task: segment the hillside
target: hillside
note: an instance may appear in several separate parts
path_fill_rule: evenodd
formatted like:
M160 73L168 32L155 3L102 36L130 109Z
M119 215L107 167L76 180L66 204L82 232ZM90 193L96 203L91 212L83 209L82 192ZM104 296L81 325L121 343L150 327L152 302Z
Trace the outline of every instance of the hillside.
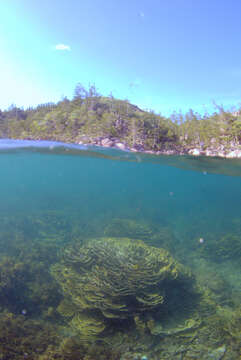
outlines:
M65 98L56 104L49 103L25 110L12 106L6 111L0 111L0 137L27 139L44 139L80 143L90 143L105 146L113 146L120 143L124 146L135 151L151 151L165 153L187 153L199 155L224 156L232 152L241 153L241 109L234 112L229 112L220 107L211 115L202 116L190 110L187 114L175 113L168 118L150 111L144 111L125 100L117 100L113 96L105 97L101 96L92 84L87 90L79 83L75 89L73 100Z

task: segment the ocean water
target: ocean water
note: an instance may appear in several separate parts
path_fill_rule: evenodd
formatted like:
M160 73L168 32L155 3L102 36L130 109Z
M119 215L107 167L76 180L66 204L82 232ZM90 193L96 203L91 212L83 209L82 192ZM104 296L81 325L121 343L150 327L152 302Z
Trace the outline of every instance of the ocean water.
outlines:
M21 329L29 322L33 327L43 320L53 327L62 326L61 336L72 339L77 337L56 312L63 295L61 288L51 277L50 267L59 261L61 250L78 241L106 236L140 237L149 246L167 249L173 258L190 269L203 292L210 292L210 316L218 316L216 328L220 325L220 334L210 343L203 343L198 358L217 358L219 353L230 359L239 359L240 331L241 265L241 160L210 159L172 156L168 157L143 154L135 154L112 149L68 145L49 142L36 142L1 140L0 145L0 276L0 327L6 330L6 317ZM39 340L39 352L33 351L30 343L23 345L19 331L19 345L13 343L0 347L4 358L47 358L48 342L57 348L56 340ZM156 359L167 358L180 359L179 355L169 354L176 339L175 335L164 352L154 347L152 339L142 350L132 347L123 350L135 355ZM190 350L190 345L181 359L193 359ZM228 330L222 334L222 321L226 321ZM185 338L183 346L188 346ZM163 236L154 236L162 232Z

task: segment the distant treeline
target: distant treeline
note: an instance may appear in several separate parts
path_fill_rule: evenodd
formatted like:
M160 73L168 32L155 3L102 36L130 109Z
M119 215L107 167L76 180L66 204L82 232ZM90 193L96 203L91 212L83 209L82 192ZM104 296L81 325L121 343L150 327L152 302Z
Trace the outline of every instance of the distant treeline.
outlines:
M200 147L204 149L214 146L239 146L241 142L241 109L234 112L226 111L221 107L217 107L217 111L210 115L200 115L192 110L185 114L175 113L168 118L150 111L144 111L133 105L127 100L118 100L111 95L107 97L101 96L93 84L87 89L78 83L72 100L65 98L56 104L48 103L24 110L13 105L6 111L0 111L0 137L24 139L48 139L69 142L90 142L95 139L100 138L117 139L130 147L148 150L161 151L166 149Z

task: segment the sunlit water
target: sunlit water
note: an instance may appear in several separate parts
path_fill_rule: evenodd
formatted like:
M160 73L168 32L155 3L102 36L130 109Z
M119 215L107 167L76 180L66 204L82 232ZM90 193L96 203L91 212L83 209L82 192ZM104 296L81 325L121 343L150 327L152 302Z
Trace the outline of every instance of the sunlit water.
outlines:
M179 261L191 267L195 274L205 282L209 274L219 274L225 280L232 291L239 292L241 287L241 271L240 254L235 257L226 241L224 252L220 257L219 240L227 235L241 241L241 161L219 160L214 161L187 157L160 157L152 155L136 154L110 149L102 149L77 146L73 147L55 143L37 143L2 141L0 145L0 246L2 255L17 256L22 259L18 248L20 239L23 246L25 241L31 253L31 241L45 241L45 237L54 238L57 245L61 247L79 236L94 237L103 236L107 226L117 219L131 219L156 231L166 228L172 236L171 244L164 244ZM25 311L25 305L21 304L12 310L18 312ZM161 247L163 244L153 244ZM230 248L233 244L230 240Z

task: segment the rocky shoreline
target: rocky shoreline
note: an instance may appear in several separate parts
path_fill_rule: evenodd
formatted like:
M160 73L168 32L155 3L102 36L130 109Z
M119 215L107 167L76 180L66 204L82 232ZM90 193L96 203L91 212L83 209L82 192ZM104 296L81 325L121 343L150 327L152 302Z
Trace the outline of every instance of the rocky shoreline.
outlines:
M125 151L138 152L157 155L188 155L197 156L218 157L232 159L236 158L241 159L241 145L237 144L229 144L229 146L221 145L214 145L208 148L203 149L203 146L186 146L176 145L169 149L165 149L158 151L151 150L145 149L145 147L141 145L136 145L132 147L128 146L126 143L122 142L118 139L112 139L105 137L104 138L100 137L92 139L84 135L79 142L78 140L78 144L92 145L99 146L107 148L114 148Z

